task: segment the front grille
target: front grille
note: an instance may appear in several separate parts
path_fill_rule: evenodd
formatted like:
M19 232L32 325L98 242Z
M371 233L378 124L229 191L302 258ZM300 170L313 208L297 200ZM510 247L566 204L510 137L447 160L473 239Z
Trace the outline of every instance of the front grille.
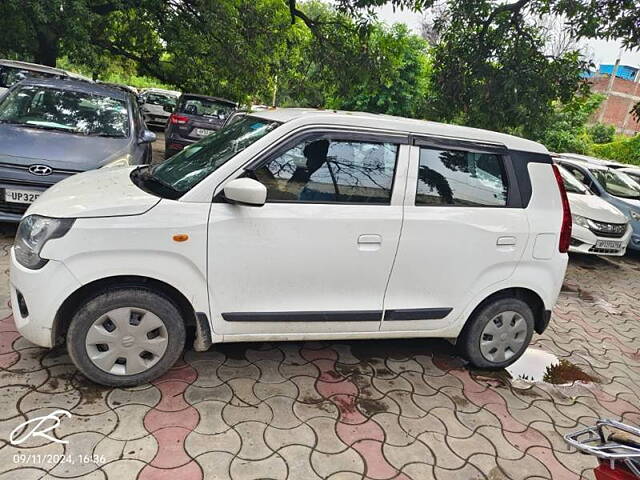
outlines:
M590 231L597 236L611 238L618 238L623 237L627 229L627 224L619 224L599 222L591 220L591 224Z
M4 192L2 192L2 199L0 199L0 211L2 212L9 213L18 214L22 215L28 208L30 204L24 204L8 203L4 201Z

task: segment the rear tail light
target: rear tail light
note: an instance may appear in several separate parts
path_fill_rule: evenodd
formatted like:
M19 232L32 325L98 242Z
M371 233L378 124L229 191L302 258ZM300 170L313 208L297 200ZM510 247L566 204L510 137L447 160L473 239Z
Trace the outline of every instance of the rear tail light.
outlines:
M169 122L172 124L185 124L188 122L189 118L185 116L173 113L172 113L169 118Z
M558 168L555 164L552 167L557 183L560 192L563 212L562 224L561 229L559 243L559 251L562 253L566 253L569 248L571 240L572 224L572 218L568 199L563 180Z

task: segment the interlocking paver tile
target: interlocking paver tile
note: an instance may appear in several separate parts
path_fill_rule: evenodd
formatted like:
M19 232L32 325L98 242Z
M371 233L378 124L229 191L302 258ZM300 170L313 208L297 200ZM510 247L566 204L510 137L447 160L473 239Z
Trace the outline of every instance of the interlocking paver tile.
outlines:
M286 463L289 474L287 478L291 480L295 479L304 480L322 480L322 478L314 471L310 461L310 456L313 449L309 447L300 445L291 445L281 449L278 453Z
M211 451L220 451L235 455L240 451L243 442L240 433L230 427L228 430L217 434L203 434L193 431L186 437L185 444L185 449L188 454L194 458Z
M335 473L342 472L352 472L363 475L365 469L365 465L361 457L354 448L349 448L341 452L333 454L322 453L316 450L312 451L311 456L311 463L315 472L323 478L327 478Z
M245 460L260 460L272 456L274 452L269 447L265 441L264 435L267 425L264 423L253 421L245 421L234 426L235 431L240 435L241 441L241 449L237 456Z
M327 451L326 449L333 445L332 438L335 437L335 432L326 427L333 427L333 421L330 425L325 425L325 429L321 431L322 436L317 436L309 423L329 420L319 417L311 420L306 424L301 424L296 427L289 429L283 429L277 428L271 425L267 426L264 432L264 438L267 445L272 451L277 451L284 447L292 445L300 445L314 448L321 451ZM327 446L323 449L318 447L318 442L323 442ZM343 450L347 447L341 443L342 448L331 450L331 452Z
M198 457L197 460L201 467L204 473L204 478L219 480L231 480L230 467L234 456L227 452L215 451L210 451Z
M277 454L273 454L271 457L255 461L249 461L237 457L232 460L230 467L231 477L235 480L253 480L261 479L286 480L288 470L285 460Z
M414 440L413 442L404 446L396 446L385 443L383 446L383 453L386 459L398 470L403 470L405 466L416 462L425 463L429 465L435 465L435 458L431 450L422 442L418 440Z

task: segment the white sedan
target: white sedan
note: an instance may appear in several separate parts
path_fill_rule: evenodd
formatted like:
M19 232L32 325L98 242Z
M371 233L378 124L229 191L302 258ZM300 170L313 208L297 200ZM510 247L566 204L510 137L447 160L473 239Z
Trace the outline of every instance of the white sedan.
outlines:
M565 168L558 166L566 188L572 214L572 236L569 251L578 253L604 255L622 256L626 253L626 249L631 237L632 230L626 217L619 209L595 195L583 184Z

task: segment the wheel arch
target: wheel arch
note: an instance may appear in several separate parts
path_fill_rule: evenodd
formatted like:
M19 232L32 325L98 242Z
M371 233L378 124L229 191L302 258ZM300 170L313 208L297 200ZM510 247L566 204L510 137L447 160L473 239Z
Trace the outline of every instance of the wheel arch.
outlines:
M111 288L142 287L160 293L168 298L176 304L187 326L196 325L196 313L193 306L183 293L173 286L163 281L143 276L121 275L99 279L83 285L68 296L59 308L54 319L52 330L52 345L62 344L72 318L74 314L80 306L101 293Z
M539 294L529 288L521 287L509 287L493 292L478 303L467 318L461 333L461 337L469 327L472 320L479 310L489 303L498 299L505 298L516 298L525 302L532 310L534 317L534 329L537 333L541 334L546 328L549 320L543 299Z

